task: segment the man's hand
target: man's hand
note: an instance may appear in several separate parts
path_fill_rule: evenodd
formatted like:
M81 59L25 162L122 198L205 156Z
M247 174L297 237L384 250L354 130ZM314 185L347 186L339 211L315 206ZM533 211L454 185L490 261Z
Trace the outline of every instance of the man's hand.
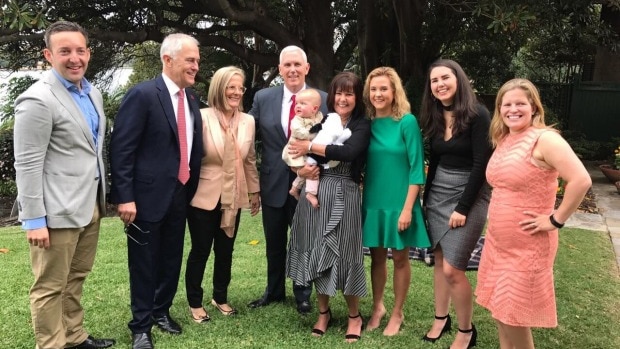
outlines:
M130 202L126 203L118 204L118 206L117 211L121 220L122 220L125 225L131 224L135 220L137 211L136 208L135 202Z
M37 229L27 230L26 234L29 244L33 246L37 246L41 248L49 249L50 245L49 231L47 227L43 227Z

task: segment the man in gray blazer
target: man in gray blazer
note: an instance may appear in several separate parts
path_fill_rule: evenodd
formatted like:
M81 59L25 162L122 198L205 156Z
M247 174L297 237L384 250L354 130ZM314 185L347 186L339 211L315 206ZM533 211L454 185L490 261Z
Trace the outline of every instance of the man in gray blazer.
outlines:
M262 218L266 244L267 266L267 286L263 296L247 305L251 308L261 307L271 303L285 301L285 274L288 234L288 229L291 225L297 202L288 192L295 175L282 159L282 151L289 137L291 112L295 94L306 88L305 78L310 68L305 51L296 46L286 46L280 54L279 72L284 81L284 85L263 89L255 94L252 107L249 113L255 117L258 132L262 141L262 150L260 172L261 202L263 212ZM309 300L311 288L294 284L293 289L299 313L306 314L312 309ZM321 111L327 115L326 101L327 93L320 91L322 99Z
M30 291L30 306L37 348L108 348L116 343L111 339L94 339L83 327L84 312L80 302L84 280L93 267L99 234L100 218L105 209L105 177L102 153L105 129L102 94L84 78L90 56L87 32L76 23L62 21L51 24L44 35L45 44L44 55L53 68L16 99L15 106L14 146L19 216L29 244L34 283Z

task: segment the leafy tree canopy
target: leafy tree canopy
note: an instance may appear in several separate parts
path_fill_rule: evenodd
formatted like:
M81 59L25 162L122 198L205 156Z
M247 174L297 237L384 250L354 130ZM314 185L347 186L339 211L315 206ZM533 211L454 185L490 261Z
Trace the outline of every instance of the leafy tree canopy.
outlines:
M202 49L201 80L206 83L211 73L223 63L241 65L248 74L248 85L257 88L270 84L277 75L278 51L286 45L298 45L306 50L311 67L309 83L320 88L326 88L328 81L338 70L353 69L363 75L378 65L389 65L396 68L414 96L418 93L425 79L426 66L439 57L454 58L463 65L479 90L491 90L510 76L514 57L520 52L528 63L546 66L554 64L578 64L593 58L598 44L612 48L617 41L617 34L599 19L601 6L618 12L620 0L526 0L517 2L509 0L440 0L434 1L412 0L255 0L140 0L120 2L109 0L4 0L0 6L0 58L11 69L35 65L41 58L43 28L51 22L62 19L78 22L90 32L92 53L88 78L116 66L140 62L150 43L159 42L170 32L180 31L193 35L200 41ZM145 60L139 74L152 74L159 65Z

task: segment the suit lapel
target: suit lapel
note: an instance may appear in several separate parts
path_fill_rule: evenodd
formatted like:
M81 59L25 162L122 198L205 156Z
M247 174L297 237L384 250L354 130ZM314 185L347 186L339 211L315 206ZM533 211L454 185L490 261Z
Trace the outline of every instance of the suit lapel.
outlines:
M60 80L51 72L47 76L46 81L49 85L50 91L56 98L61 105L68 111L71 118L75 121L82 131L85 138L93 150L96 152L96 148L93 140L92 133L85 117L72 97Z
M279 135L280 139L286 143L287 139L287 135L284 130L282 126L282 119L281 121L282 113L282 109L284 90L283 86L279 86L275 91L274 100L278 102L275 104L274 112L270 114L275 119L274 122L275 128L274 132Z
M203 119L207 124L207 129L211 136L212 141L216 149L216 151L220 159L223 159L224 149L224 137L223 133L216 116L214 113L212 107L203 109L205 117Z
M167 88L163 79L160 75L156 80L156 86L158 89L158 97L166 118L168 121L176 137L177 141L179 139L177 123L171 99L169 90Z

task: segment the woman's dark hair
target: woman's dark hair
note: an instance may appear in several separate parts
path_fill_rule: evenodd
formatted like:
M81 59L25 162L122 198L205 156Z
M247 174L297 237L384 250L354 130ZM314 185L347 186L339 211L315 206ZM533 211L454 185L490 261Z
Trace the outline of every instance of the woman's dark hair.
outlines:
M453 135L460 133L467 129L473 117L477 115L478 101L468 78L460 65L455 61L447 59L439 59L431 64L428 69L426 83L424 89L420 113L422 130L427 138L431 138L444 132L446 127L443 115L443 106L441 102L435 98L431 91L430 82L430 74L433 69L439 67L445 67L450 69L455 76L457 81L457 87L452 106L453 113L455 118L453 128Z
M351 92L355 94L355 106L350 118L353 120L364 117L363 88L363 84L360 78L352 72L341 72L334 77L330 83L327 93L328 93L326 104L329 112L335 112L335 96L337 91L339 90L343 92Z

